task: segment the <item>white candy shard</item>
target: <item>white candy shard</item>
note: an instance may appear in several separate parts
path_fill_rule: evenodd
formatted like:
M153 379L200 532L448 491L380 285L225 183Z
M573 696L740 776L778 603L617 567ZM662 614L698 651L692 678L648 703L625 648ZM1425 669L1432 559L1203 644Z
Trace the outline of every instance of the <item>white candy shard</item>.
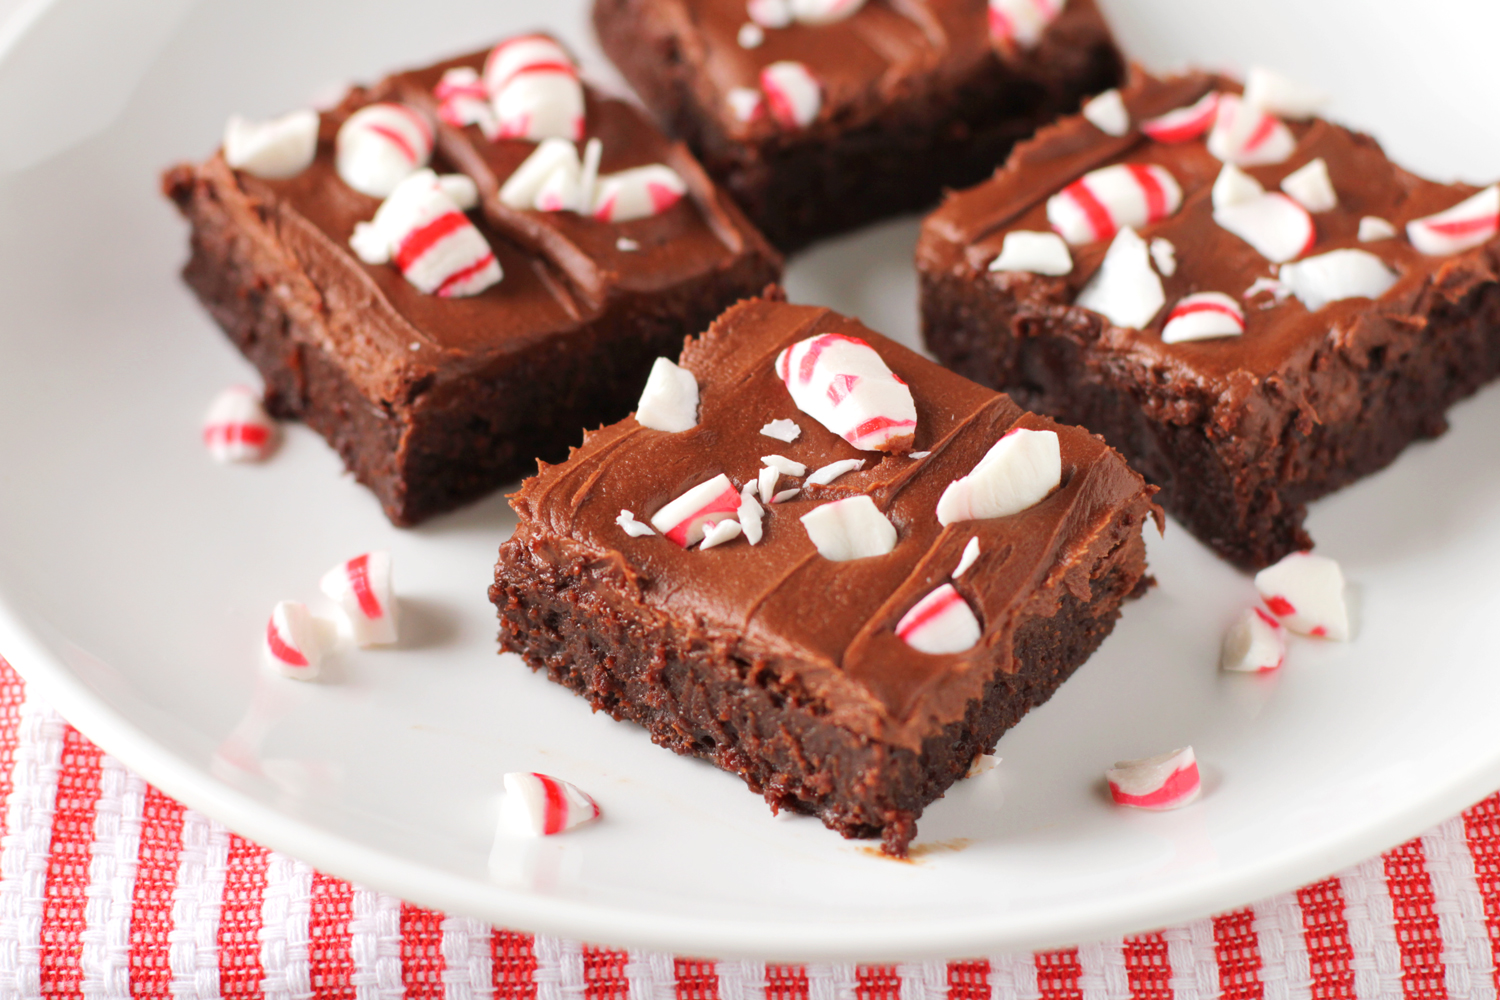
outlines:
M498 832L500 836L538 837L558 834L599 818L602 812L592 798L571 783L539 773L513 772L504 775L505 792L501 802Z
M268 622L263 644L263 651L267 664L283 675L296 679L307 680L316 677L325 648L324 633L317 620L303 603L282 600L276 605Z
M788 443L796 441L801 433L801 428L792 420L783 418L770 421L761 428L760 434Z
M637 423L646 428L672 433L682 432L696 426L699 402L699 386L693 373L664 358L656 358L636 410Z
M776 493L770 500L770 504L779 504L791 500L801 493L801 488L793 488Z
M1068 274L1073 270L1073 262L1065 241L1055 233L1024 231L1012 231L1005 236L1001 252L989 265L990 272L1014 271L1056 276Z
M1264 67L1252 67L1247 75L1244 91L1244 102L1248 105L1277 116L1293 120L1304 120L1312 117L1328 103L1329 96L1321 92L1314 90Z
M350 624L353 638L358 647L394 644L398 637L397 605L393 584L391 555L385 551L372 551L355 557L329 570L320 580L320 590L338 605Z
M790 0L790 13L800 23L815 25L828 24L847 18L863 7L865 0Z
M1380 298L1400 277L1378 257L1366 251L1355 249L1342 249L1307 258L1297 263L1285 265L1280 272L1280 278L1310 311L1316 311L1331 302L1356 297Z
M780 352L775 368L799 409L860 450L894 452L905 451L913 442L917 417L914 401L907 385L889 369L876 350L863 340L845 335L828 333L808 338Z
M1173 307L1163 328L1162 339L1164 344L1239 335L1245 330L1245 316L1238 303L1228 295L1216 292L1205 292L1186 296Z
M1479 245L1500 234L1500 185L1493 185L1445 211L1407 223L1407 235L1413 246L1421 253L1434 256L1454 254Z
M1165 294L1159 277L1153 269L1148 246L1133 229L1126 227L1115 237L1099 269L1075 300L1077 306L1100 313L1117 326L1140 329L1146 327L1165 303Z
M1270 293L1277 304L1283 302L1293 294L1291 289L1283 283L1273 278L1265 277L1259 277L1248 287L1243 296L1247 300L1263 293Z
M1120 91L1116 88L1108 90L1085 102L1081 109L1082 116L1097 128L1110 136L1119 137L1125 135L1130 129L1131 123L1130 114L1123 101Z
M1373 242L1389 239L1398 235L1398 231L1394 225L1383 218L1371 216L1366 216L1361 218L1358 231L1358 238L1360 242Z
M727 519L718 522L706 532L700 547L700 551L712 548L738 537L742 531L742 527L737 520Z
M1294 259L1311 250L1316 241L1316 228L1311 216L1301 205L1281 193L1265 193L1251 200L1216 209L1213 214L1214 221L1222 228L1242 239L1269 261L1283 263Z
M1208 135L1207 146L1209 153L1224 162L1244 166L1273 164L1283 162L1295 152L1296 140L1286 125L1273 115L1255 107L1247 105L1236 95L1225 93L1219 99L1214 123Z
M501 268L485 239L444 190L437 176L426 168L411 175L382 203L371 223L358 225L350 244L366 263L381 263L379 249L397 266L405 278L422 292L447 297L475 295L502 280Z
M765 104L763 96L760 91L743 87L734 87L727 93L726 100L736 120L742 122L750 122L759 118L765 113Z
M763 536L763 525L764 509L754 496L756 485L752 482L742 487L737 517L747 541L750 545L757 545Z
M974 758L969 769L965 774L965 778L974 778L993 771L1001 762L1002 758L989 754L979 754Z
M822 85L806 65L795 61L780 61L767 66L761 71L760 82L772 119L785 128L801 128L810 124L817 118L822 105Z
M1200 775L1193 750L1190 746L1155 756L1137 760L1120 761L1105 773L1113 800L1119 804L1150 810L1168 810L1187 805L1197 798L1201 790Z
M659 163L629 169L598 178L592 209L593 216L601 221L617 223L659 215L674 206L687 193L687 185L680 175L668 166Z
M1155 141L1170 144L1183 143L1199 137L1209 130L1216 118L1219 96L1216 92L1210 92L1192 105L1176 109L1158 117L1140 123L1140 130Z
M501 42L487 56L483 75L486 88L491 97L498 136L539 141L550 138L579 140L583 137L585 108L583 89L572 57L554 40L542 36L526 36Z
M970 606L950 583L944 583L925 596L902 617L895 629L897 636L919 652L936 655L959 653L973 647L983 634L980 625Z
M577 160L560 166L549 175L538 192L532 206L535 210L545 212L576 211L580 204L581 187L580 182L580 171Z
M857 459L848 459L827 464L819 468L806 478L803 486L822 485L827 485L846 473L861 470L864 466L866 461Z
M1182 191L1172 174L1163 167L1143 164L1117 164L1089 172L1048 199L1045 210L1049 224L1070 244L1080 245L1108 239L1124 228L1137 228L1172 216L1182 204Z
M502 204L514 209L523 210L534 208L540 193L551 177L558 172L572 172L575 176L582 170L574 143L564 139L548 139L541 142L500 187L498 197Z
M426 120L414 110L403 105L390 103L375 103L362 108L347 119L337 133L335 145L336 170L341 179L352 188L371 197L384 198L392 194L405 179L428 164L435 139Z
M1325 160L1321 157L1311 161L1283 179L1280 188L1310 212L1317 213L1330 211L1338 207L1338 198L1330 178Z
M950 575L956 579L963 575L974 564L980 553L979 539L976 535L970 539L962 552L959 563Z
M887 554L894 549L897 539L896 529L869 496L861 495L823 504L800 518L812 542L823 557L832 561L847 561Z
M639 242L625 237L621 237L616 242L616 249L621 252L632 252L637 251L641 248Z
M1152 260L1161 275L1167 277L1174 275L1177 268L1176 251L1175 245L1165 238L1155 238L1150 241L1149 249Z
M757 486L760 496L768 498L767 502L774 502L776 486L781 472L773 466L766 466L761 468L758 477Z
M582 211L594 204L598 186L599 170L602 160L602 141L597 138L591 138L586 142L581 166L578 185L578 201L577 210Z
M456 128L477 125L485 137L492 140L498 136L498 126L488 92L479 73L471 67L460 66L447 69L434 89L434 96L438 102L437 116L443 122Z
M1220 171L1211 190L1211 198L1213 209L1217 211L1237 205L1245 204L1254 201L1266 193L1263 186L1251 176L1232 164L1226 164Z
M988 22L991 40L1004 46L1017 46L1024 49L1034 48L1040 41L1047 28L1061 13L1066 4L1066 0L988 0Z
M761 26L750 22L741 26L737 33L737 42L743 49L754 49L760 47L765 42L765 33Z
M465 174L446 174L438 176L439 187L461 211L468 212L478 207L479 201L477 184Z
M1233 672L1268 672L1280 668L1284 660L1286 648L1285 631L1277 620L1259 608L1250 608L1241 613L1225 634L1221 651L1221 669Z
M803 477L806 473L806 465L777 454L761 456L761 460L764 464L773 468L780 473L792 477Z
M660 509L651 519L652 526L679 546L687 548L701 541L709 529L723 520L734 517L739 510L740 498L726 475L721 474L692 488Z
M225 162L231 167L265 179L285 179L299 174L311 164L316 153L320 117L316 111L302 110L265 122L252 122L239 116L232 116L227 122L223 142Z
M1276 564L1256 574L1255 585L1267 607L1290 630L1299 634L1346 642L1350 635L1343 574L1336 561L1306 552L1290 554Z
M920 460L926 458L933 453L929 450L911 452L907 457L913 460Z
M748 0L747 13L752 22L764 28L783 28L789 26L793 19L792 11L788 0Z
M258 394L246 386L231 386L217 395L205 416L202 428L202 440L212 458L221 463L261 461L269 455L275 444L275 425L264 409Z
M1059 439L1055 432L1018 428L1009 432L993 445L969 474L950 483L939 499L936 512L940 524L945 526L962 521L1003 517L1028 509L1043 499L1060 485L1062 471Z
M632 512L623 508L616 520L616 524L624 530L626 534L633 538L648 536L656 534L651 526L637 520Z

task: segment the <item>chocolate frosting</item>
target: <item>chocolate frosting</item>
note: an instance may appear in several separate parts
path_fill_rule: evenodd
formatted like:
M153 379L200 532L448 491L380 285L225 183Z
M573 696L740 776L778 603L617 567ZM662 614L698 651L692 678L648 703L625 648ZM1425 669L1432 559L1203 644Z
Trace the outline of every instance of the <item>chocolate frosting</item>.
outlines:
M687 432L669 433L642 427L633 417L590 434L566 464L545 467L511 499L521 523L509 545L567 538L634 583L640 603L710 637L727 635L742 648L736 655L766 659L787 680L812 694L840 726L916 750L933 728L959 719L996 669L1015 670L1010 653L1015 626L1029 616L1051 616L1065 592L1088 600L1094 567L1143 526L1153 490L1096 436L1022 411L1008 397L983 389L831 310L762 299L740 303L724 314L702 338L688 343L681 361L700 383L699 423ZM820 333L842 333L868 341L912 390L919 416L914 450L932 452L923 458L858 451L797 408L773 368L781 349ZM830 462L859 457L867 467L766 509L764 538L754 547L742 539L705 551L681 548L659 535L631 538L614 522L623 508L643 522L688 489L723 472L738 487L755 479L764 455L775 453L805 464L809 472ZM1010 517L938 525L936 501L951 481L970 472L991 445L1012 427L1056 430L1062 443L1062 486L1034 507ZM915 652L894 634L894 625L915 603L949 578L970 538L979 538L979 560L954 583L984 628L979 645L961 654L932 655ZM868 494L898 529L897 547L887 555L844 562L829 561L819 554L798 518L823 502ZM803 433L791 444L760 434L765 423L780 418L794 419Z

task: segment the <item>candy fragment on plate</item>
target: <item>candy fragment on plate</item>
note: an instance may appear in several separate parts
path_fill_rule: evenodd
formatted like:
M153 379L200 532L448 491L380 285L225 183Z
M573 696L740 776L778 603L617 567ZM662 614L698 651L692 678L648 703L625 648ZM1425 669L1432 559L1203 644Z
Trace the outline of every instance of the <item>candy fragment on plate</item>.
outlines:
M1027 509L1044 499L1060 484L1062 471L1059 439L1056 432L1018 428L1009 432L993 445L970 473L950 483L939 498L936 512L939 523L945 526L962 521L1004 517Z
M1407 232L1410 242L1421 253L1433 256L1449 255L1477 246L1500 234L1500 185L1493 185L1445 211L1407 223Z
M1399 276L1378 257L1366 251L1357 249L1344 249L1332 251L1282 266L1279 279L1302 301L1309 311L1316 311L1331 302L1357 297L1379 298L1397 282Z
M1255 585L1266 606L1288 630L1299 634L1338 641L1346 641L1351 637L1345 591L1345 582L1341 569L1334 559L1298 551L1256 574Z
M372 551L355 557L330 569L321 579L320 588L325 595L336 603L348 620L355 644L360 647L392 644L398 640L398 610L393 584L391 555L385 551Z
M1330 178L1325 160L1319 156L1283 179L1281 189L1310 212L1319 213L1330 211L1338 207L1338 198Z
M920 652L937 655L959 653L973 647L982 635L982 630L976 617L968 604L951 583L944 583L926 595L903 616L896 626L896 633L907 645Z
M1070 273L1074 265L1066 243L1058 234L1026 231L1013 231L1006 234L1001 251L988 267L991 272L1026 272L1052 276L1060 276Z
M868 496L861 495L823 504L799 518L821 556L832 561L839 562L884 555L894 550L897 539L896 528Z
M1066 5L1067 0L988 0L988 26L992 41L1003 46L1016 46L1023 49L1031 49L1037 45L1048 27L1060 14Z
M1203 292L1183 297L1171 310L1162 331L1162 342L1171 343L1239 335L1245 331L1245 320L1243 311L1237 302L1229 296L1218 292Z
M265 122L252 122L240 116L232 116L227 122L223 142L225 162L231 167L265 179L284 179L297 175L312 164L316 151L320 116L314 110L301 110Z
M1108 135L1116 137L1124 136L1130 129L1131 119L1118 88L1112 88L1083 103L1081 110L1082 117Z
M335 163L338 176L355 191L377 198L387 198L414 172L426 166L433 152L434 138L430 125L418 112L402 104L376 103L357 110L340 127L335 140Z
M1221 649L1221 669L1232 672L1268 672L1280 668L1284 661L1286 649L1285 630L1279 621L1260 608L1250 608L1242 612L1226 632Z
M590 796L573 784L544 774L532 772L512 772L504 775L505 792L501 801L498 831L500 836L535 837L555 835L598 819L601 814L600 808Z
M1208 152L1223 162L1243 166L1266 165L1284 162L1296 151L1296 141L1287 126L1271 113L1246 103L1236 95L1226 93L1221 95L1217 104L1215 118L1207 139Z
M269 455L275 444L275 425L265 410L257 393L245 386L231 386L218 394L210 406L202 425L202 440L211 457L221 463L260 462Z
M636 519L634 514L627 509L622 509L616 519L616 523L628 536L635 538L656 535L655 531L650 525Z
M498 136L540 141L550 138L580 140L584 133L585 102L583 88L571 56L554 40L541 36L525 36L501 42L488 54L483 73L485 85L492 98Z
M1099 269L1075 300L1077 306L1099 313L1118 327L1140 329L1146 327L1165 304L1165 293L1160 279L1153 267L1149 247L1133 229L1127 227L1119 232L1109 248Z
M1121 761L1104 773L1113 799L1118 804L1154 811L1170 810L1187 805L1200 795L1201 781L1193 749L1189 746L1144 759Z
M726 475L721 474L690 489L660 509L649 521L653 527L679 546L687 548L703 540L707 532L721 521L736 516L740 505L740 496Z
M371 265L393 262L405 278L420 291L442 297L459 297L479 294L504 278L500 266L484 236L467 218L432 170L422 169L405 178L382 204L371 222L357 224L349 243L361 260Z
M1192 105L1182 107L1141 123L1140 130L1154 141L1166 144L1178 144L1195 139L1207 132L1215 120L1219 96L1216 92L1211 92Z
M304 604L292 601L281 601L276 604L267 625L263 641L263 651L267 664L278 672L290 678L305 680L315 678L318 674L322 657L328 644L324 631L319 621Z
M823 100L822 84L805 64L795 61L782 61L768 65L761 71L760 84L772 118L785 128L802 128L812 123L818 116Z
M1045 210L1048 222L1068 243L1076 246L1109 239L1124 228L1136 228L1171 217L1180 208L1183 197L1181 187L1171 173L1161 166L1141 164L1116 164L1091 171L1048 199Z
M793 420L783 418L770 421L761 428L760 433L765 436L788 443L792 443L800 437L801 429Z
M699 401L699 386L692 372L677 365L668 359L659 357L655 361L637 406L636 419L641 426L663 432L680 433L696 426Z
M825 333L800 341L778 354L775 368L799 409L861 451L903 452L912 446L916 425L916 407L909 387L891 371L879 354L865 341L841 334Z

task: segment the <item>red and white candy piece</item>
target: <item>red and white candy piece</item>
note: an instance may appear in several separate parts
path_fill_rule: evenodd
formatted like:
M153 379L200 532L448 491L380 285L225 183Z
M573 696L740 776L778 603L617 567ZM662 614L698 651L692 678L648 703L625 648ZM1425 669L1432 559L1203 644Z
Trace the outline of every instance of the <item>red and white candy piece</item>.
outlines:
M753 23L764 28L783 28L789 26L794 20L789 0L748 0L747 13Z
M1299 634L1339 641L1348 641L1350 634L1343 573L1335 560L1305 552L1290 555L1256 574L1255 585L1267 607L1288 629Z
M231 386L220 393L213 401L204 419L202 434L204 445L215 460L223 463L261 461L269 455L275 444L275 425L264 409L258 394L246 386Z
M1077 306L1100 313L1118 327L1144 329L1166 303L1165 294L1160 278L1154 269L1149 247L1133 229L1126 227L1115 237L1099 269L1074 301Z
M1373 216L1363 216L1360 221L1357 237L1360 242L1374 242L1388 239L1398 236L1398 231L1394 225L1385 219Z
M1221 169L1211 189L1211 203L1215 211L1235 205L1251 202L1265 194L1265 189L1259 182L1239 168L1231 164L1226 164Z
M1263 67L1252 67L1247 75L1244 90L1244 103L1279 117L1294 120L1303 120L1313 117L1330 100L1327 95Z
M450 298L477 294L503 279L501 268L483 235L470 223L433 171L424 169L407 178L382 204L371 223L358 223L350 244L362 261L372 264L394 262L405 278L422 292Z
M387 551L374 551L359 555L329 570L320 580L320 588L327 597L337 603L347 618L355 644L360 647L392 644L398 640L397 603L393 586L391 557Z
M1090 172L1049 199L1046 206L1048 222L1069 244L1080 245L1108 239L1124 228L1135 228L1170 217L1182 204L1182 191L1172 174L1161 166L1138 164L1117 164Z
M1410 222L1407 226L1408 237L1414 247L1423 254L1435 256L1454 254L1479 245L1500 234L1500 185L1494 185L1442 212Z
M602 811L593 799L573 784L544 774L529 772L511 772L504 775L505 794L501 803L498 831L501 835L534 837L555 835L598 819Z
M1108 90L1085 102L1080 109L1083 117L1092 124L1108 135L1118 137L1125 135L1130 130L1131 120L1129 112L1124 103L1118 88Z
M735 517L742 499L726 475L721 474L690 489L660 509L651 519L652 526L679 546L687 548L703 540L707 532L721 521Z
M693 373L664 358L656 358L637 406L636 419L642 427L672 433L682 432L696 426L699 401L699 386Z
M1330 211L1338 207L1338 198L1329 175L1326 161L1321 157L1311 161L1283 179L1280 188L1310 212L1317 213Z
M1303 303L1310 311L1316 311L1331 302L1356 297L1380 298L1398 279L1398 275L1378 257L1366 251L1357 249L1340 249L1282 266L1278 277Z
M898 637L919 652L936 655L959 653L971 648L977 643L982 633L980 625L970 606L950 583L944 583L929 593L906 613L898 623L895 630Z
M1026 49L1035 47L1040 41L1047 28L1061 13L1066 4L1066 0L988 0L988 24L992 41L1005 46L1016 46Z
M1149 810L1170 810L1189 804L1200 795L1201 781L1194 753L1190 746L1159 755L1137 760L1120 761L1105 773L1113 800L1119 804Z
M438 103L437 117L443 122L458 129L473 124L478 126L485 138L494 139L499 130L488 92L479 73L471 67L460 66L447 69L433 91Z
M884 555L894 550L897 539L897 530L869 496L861 495L824 504L803 515L800 519L817 550L824 558L838 562Z
M804 339L779 353L775 369L799 408L856 448L867 451L904 452L913 444L917 413L909 387L891 371L875 349L859 338L830 333Z
M1282 667L1286 650L1285 630L1277 620L1260 608L1250 608L1241 613L1225 634L1221 651L1221 669L1233 672L1269 672Z
M1236 95L1225 93L1220 96L1213 125L1207 139L1208 152L1222 161L1242 166L1282 163L1296 151L1296 140L1285 124L1272 114L1244 102Z
M1290 198L1278 192L1261 194L1251 199L1215 208L1213 218L1219 226L1243 240L1269 261L1282 263L1295 259L1313 248L1317 237L1316 226L1308 211Z
M1180 108L1141 123L1139 127L1142 132L1155 141L1167 144L1177 144L1193 140L1207 132L1216 119L1219 97L1217 92L1210 92L1192 105Z
M434 137L431 127L421 115L407 106L391 103L378 103L364 107L349 117L338 130L335 146L336 170L341 179L353 189L371 197L386 198L411 174L427 165L433 149Z
M727 519L718 522L708 529L700 546L700 551L705 551L732 540L742 534L742 527L736 519Z
M800 437L801 429L792 419L779 418L769 422L761 428L760 433L765 436L788 443L794 442Z
M734 87L726 94L726 100L735 119L740 122L749 122L757 120L765 114L765 98L759 90L743 87Z
M581 175L581 164L574 142L564 139L548 139L541 142L506 180L499 190L498 197L502 204L518 210L538 209L541 194L556 175L570 176L575 187Z
M1073 261L1065 241L1055 233L1024 231L1012 231L1005 236L1001 252L989 265L990 272L1026 272L1052 276L1060 276L1070 273L1073 268Z
M849 17L864 6L865 0L790 0L789 6L792 17L801 23L813 25L829 24Z
M238 116L232 116L227 122L223 142L225 162L231 167L265 179L282 179L298 175L311 164L316 154L320 115L314 110L302 110L266 122L253 122Z
M1239 335L1245 331L1245 317L1239 303L1228 295L1216 292L1204 292L1186 296L1175 305L1169 314L1161 335L1164 344Z
M263 642L263 651L267 664L283 675L296 679L307 680L317 676L321 660L327 645L325 631L320 622L303 603L282 600L276 605L268 622Z
M944 526L962 521L1004 517L1030 508L1050 494L1060 484L1062 471L1059 439L1055 432L1018 428L1009 432L993 445L970 473L951 482L938 500L936 512L939 523Z
M687 185L680 175L666 165L658 163L629 169L613 174L599 177L592 207L593 217L605 222L618 223L662 214L676 204L687 192Z
M487 57L483 75L484 82L491 99L499 136L539 141L550 138L579 140L583 137L585 108L583 88L573 59L557 42L543 36L527 36L508 40L496 46Z
M793 61L778 61L767 66L761 71L760 82L772 119L785 128L801 128L813 123L822 107L823 95L821 83L804 63Z

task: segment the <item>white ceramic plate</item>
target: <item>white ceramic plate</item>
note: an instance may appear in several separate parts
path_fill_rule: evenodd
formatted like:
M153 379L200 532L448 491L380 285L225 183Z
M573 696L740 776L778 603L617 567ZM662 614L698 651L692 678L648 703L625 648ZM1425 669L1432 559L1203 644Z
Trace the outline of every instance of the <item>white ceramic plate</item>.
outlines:
M1279 677L1225 677L1214 669L1222 627L1252 596L1251 584L1175 528L1150 548L1159 587L1131 607L1103 649L1051 700L1001 741L1002 767L957 787L923 816L916 864L892 863L806 819L779 821L734 778L665 751L494 651L495 617L484 595L496 547L514 522L498 497L414 531L393 531L320 440L298 427L264 468L215 467L197 444L200 414L219 387L250 374L177 279L186 231L155 190L159 168L209 151L228 112L267 115L299 105L321 85L461 50L541 20L591 53L582 2L502 5L455 0L137 6L126 0L59 0L27 6L30 34L0 33L0 160L33 166L0 177L0 649L84 731L162 788L257 840L348 878L421 902L523 928L696 954L895 959L1049 945L1140 929L1227 908L1319 876L1420 831L1500 785L1500 679L1491 626L1500 614L1500 392L1458 406L1447 437L1411 448L1393 468L1317 506L1310 527L1322 550L1340 559L1362 595L1361 633L1351 645L1297 644ZM1427 6L1418 25L1406 3L1341 0L1308 12L1299 0L1232 7L1184 0L1111 4L1124 41L1153 63L1268 61L1339 94L1337 114L1377 130L1404 162L1438 174L1500 174L1500 142L1477 127L1500 100L1493 74L1481 76L1500 23L1496 8ZM276 599L315 599L318 574L338 560L374 546L393 550L409 628L401 650L347 655L320 684L270 678L257 665L257 638ZM793 262L792 297L831 304L914 343L913 220L827 244ZM571 835L490 853L501 774L513 769L540 769L577 782L601 800L607 821ZM1173 814L1148 815L1111 808L1098 779L1112 760L1194 744L1209 778L1202 803Z

